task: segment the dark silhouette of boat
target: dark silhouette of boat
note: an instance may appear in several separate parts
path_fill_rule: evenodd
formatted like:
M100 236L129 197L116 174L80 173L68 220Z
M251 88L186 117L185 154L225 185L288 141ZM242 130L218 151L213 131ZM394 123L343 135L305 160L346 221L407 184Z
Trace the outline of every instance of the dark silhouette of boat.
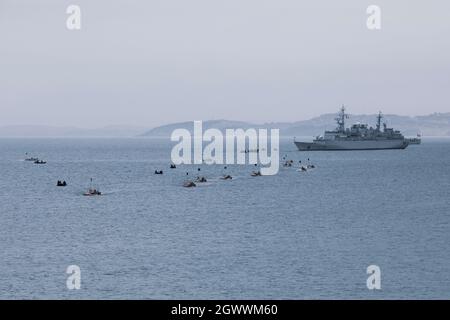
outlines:
M253 171L251 174L251 176L256 177L257 176L261 176L262 175L260 171Z
M192 187L196 187L196 184L192 181L188 180L183 183L183 187L189 188Z
M92 186L92 179L93 181L92 177L90 180L91 184L87 192L83 193L84 196L100 196L102 193L97 189Z
M207 179L204 177L197 177L195 181L195 182L199 183L203 183L207 182Z
M27 161L34 162L38 160L40 160L36 157L28 157L28 153L25 153L26 157L24 160Z
M102 194L99 190L95 189L90 189L92 188L88 189L89 190L82 195L86 196L98 196Z

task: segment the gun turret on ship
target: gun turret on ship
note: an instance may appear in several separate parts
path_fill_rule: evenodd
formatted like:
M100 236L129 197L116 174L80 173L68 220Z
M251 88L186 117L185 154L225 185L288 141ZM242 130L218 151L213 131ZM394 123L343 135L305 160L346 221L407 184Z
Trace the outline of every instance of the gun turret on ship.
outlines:
M383 116L380 110L377 119L376 128L370 127L366 124L355 123L349 128L345 128L345 120L350 117L345 112L345 108L343 105L336 119L337 125L336 129L331 131L325 131L324 136L318 136L311 142L305 142L293 141L300 151L338 150L370 150L393 149L405 149L409 144L409 140L404 137L399 131L387 127L386 123L381 123Z

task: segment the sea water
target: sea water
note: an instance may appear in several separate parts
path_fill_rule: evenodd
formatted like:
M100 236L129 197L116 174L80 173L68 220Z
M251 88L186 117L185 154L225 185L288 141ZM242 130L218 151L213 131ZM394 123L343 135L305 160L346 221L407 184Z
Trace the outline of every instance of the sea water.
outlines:
M325 152L298 152L291 139L281 140L280 155L294 160L295 167L283 168L274 176L250 177L253 165L191 165L169 169L172 144L169 139L134 138L126 139L0 139L0 298L117 299L245 299L364 298L374 299L389 298L450 299L450 139L424 139L423 145L413 145L404 150ZM378 265L381 271L381 290L369 290L366 285L368 265ZM80 266L82 287L78 290L68 290L66 269L70 265ZM204 175L209 181L194 188L182 188L183 180ZM98 197L83 197L91 180L104 194ZM309 157L316 168L305 172L297 172L298 161L306 162ZM45 166L23 161L26 153L47 160ZM57 180L67 180L68 187L56 187ZM222 174L232 174L233 180L220 180ZM154 170L163 170L164 175L155 175Z

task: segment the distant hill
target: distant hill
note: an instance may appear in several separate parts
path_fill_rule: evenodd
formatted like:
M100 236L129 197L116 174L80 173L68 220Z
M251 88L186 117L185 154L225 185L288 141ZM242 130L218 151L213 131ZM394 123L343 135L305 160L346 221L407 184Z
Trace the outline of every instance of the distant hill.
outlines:
M138 136L151 137L169 137L174 129L183 128L193 131L193 121L164 125L148 130L147 128L130 126L107 126L102 128L92 129L87 129L72 127L42 126L6 126L0 127L0 137L134 137ZM293 122L277 122L261 124L240 121L220 120L215 120L203 121L203 130L210 128L217 128L223 132L227 129L269 128L276 128L280 129L280 135L289 137L298 136L315 136L323 134L324 130L329 130L335 128L335 120L336 114L325 114L308 120ZM399 130L407 136L414 136L419 132L426 136L450 136L450 112L446 113L435 113L424 116L414 116L414 117L386 114L384 119L389 126ZM375 126L376 118L376 114L370 115L350 115L350 119L347 120L347 126L356 122L366 123L371 126Z
M325 130L329 130L335 128L335 120L336 114L326 114L307 120L288 123L284 122L276 123L255 124L247 122L223 120L217 120L203 121L203 130L210 128L216 128L220 130L242 128L242 129L255 128L280 128L280 136L314 136L322 134ZM388 126L400 131L407 136L414 136L419 132L426 136L450 136L450 112L448 113L436 113L429 115L412 117L389 114L385 115L383 120L387 122ZM169 137L174 129L184 128L193 131L193 121L185 122L170 124L154 128L144 133L143 136L165 137ZM350 115L350 119L347 120L347 126L357 122L366 123L370 126L375 126L376 118L376 114L370 115Z
M244 129L257 127L258 125L240 121L216 120L211 120L207 121L203 121L203 131L204 131L210 128L215 128L223 131L226 129L240 128ZM152 129L144 133L143 136L169 137L174 130L183 128L193 132L193 120L188 122L184 122L165 125Z

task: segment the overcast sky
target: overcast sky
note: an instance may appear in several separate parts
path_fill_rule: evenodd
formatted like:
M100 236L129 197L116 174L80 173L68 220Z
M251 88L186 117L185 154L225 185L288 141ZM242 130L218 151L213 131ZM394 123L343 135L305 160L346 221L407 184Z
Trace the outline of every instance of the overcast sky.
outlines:
M341 104L346 104L350 113L375 113L380 109L387 113L414 115L436 112L450 112L450 2L446 0L417 1L345 0L310 1L292 0L69 0L0 0L0 125L30 124L93 127L115 124L147 126L198 119L224 119L262 122L302 120L324 113L336 112ZM78 32L66 29L66 8L71 4L80 5L83 24ZM366 9L371 3L381 7L381 30L368 30L366 26Z

